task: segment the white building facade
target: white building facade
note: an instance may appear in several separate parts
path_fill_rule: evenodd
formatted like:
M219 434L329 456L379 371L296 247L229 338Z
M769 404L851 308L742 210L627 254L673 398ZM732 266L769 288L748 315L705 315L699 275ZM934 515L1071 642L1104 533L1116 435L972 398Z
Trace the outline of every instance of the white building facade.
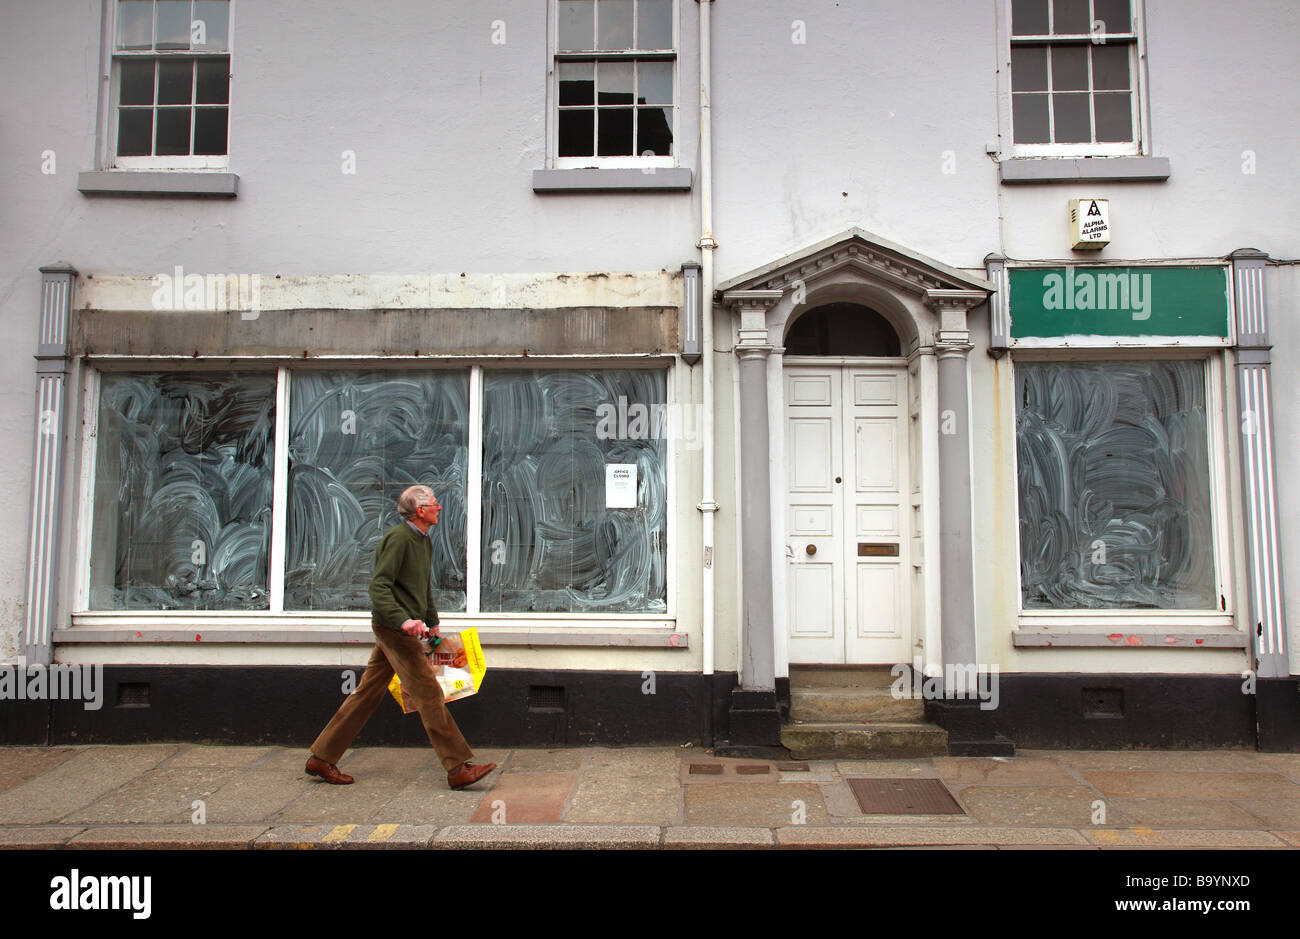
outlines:
M367 659L370 560L405 485L430 484L445 507L435 537L434 591L444 628L478 628L491 669L484 693L455 707L465 733L479 744L687 742L738 748L779 745L795 665L906 666L935 681L926 711L955 753L1010 752L1013 746L1300 746L1300 629L1290 617L1300 509L1285 469L1300 457L1287 427L1300 400L1296 218L1297 72L1289 45L1300 19L1292 4L1256 0L1230 14L1199 0L1017 0L774 4L707 0L512 0L491 6L397 0L377 6L235 0L63 0L5 6L8 192L3 244L9 448L0 458L11 484L0 594L0 662L103 664L109 706L7 700L0 725L11 742L161 739L310 740ZM373 742L416 740L395 707L366 729ZM954 692L963 674L996 689L996 705Z

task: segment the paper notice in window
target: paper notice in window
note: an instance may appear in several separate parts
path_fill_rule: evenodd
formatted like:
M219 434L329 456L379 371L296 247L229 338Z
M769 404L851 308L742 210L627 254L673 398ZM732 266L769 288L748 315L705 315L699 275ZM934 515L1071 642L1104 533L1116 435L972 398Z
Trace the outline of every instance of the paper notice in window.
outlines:
M606 508L636 508L637 480L637 464L606 464Z

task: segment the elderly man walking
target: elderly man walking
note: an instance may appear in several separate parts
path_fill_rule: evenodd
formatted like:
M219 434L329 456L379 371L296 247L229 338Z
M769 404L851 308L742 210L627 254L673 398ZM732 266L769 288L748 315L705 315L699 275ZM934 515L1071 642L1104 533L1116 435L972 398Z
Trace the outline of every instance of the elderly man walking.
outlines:
M451 789L464 789L486 776L497 764L476 765L469 761L473 754L446 707L442 692L425 658L419 638L426 635L439 636L438 615L433 602L431 586L432 545L427 533L437 522L441 506L428 486L409 486L398 498L398 512L405 520L386 532L378 544L369 592L372 603L372 629L377 640L362 679L312 745L305 771L333 784L351 784L355 779L339 770L336 763L387 694L387 687L395 670L405 690L414 701L425 730L442 763Z

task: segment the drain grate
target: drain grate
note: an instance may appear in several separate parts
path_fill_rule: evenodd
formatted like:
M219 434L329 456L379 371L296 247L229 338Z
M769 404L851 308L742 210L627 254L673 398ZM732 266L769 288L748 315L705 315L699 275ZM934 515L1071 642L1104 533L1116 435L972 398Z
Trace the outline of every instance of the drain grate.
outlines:
M878 779L853 778L846 780L863 814L898 815L912 815L965 814L941 781L936 779Z

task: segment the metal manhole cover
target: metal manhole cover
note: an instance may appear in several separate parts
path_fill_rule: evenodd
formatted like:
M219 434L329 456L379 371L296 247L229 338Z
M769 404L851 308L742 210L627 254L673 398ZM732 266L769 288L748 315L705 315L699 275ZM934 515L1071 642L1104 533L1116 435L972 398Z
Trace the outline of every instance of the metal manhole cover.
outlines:
M689 774L718 775L723 774L724 770L722 764L690 764L689 769Z
M863 814L898 815L910 815L965 814L939 779L882 779L852 778L846 780Z
M761 775L770 773L770 766L762 764L741 764L736 766L735 770L737 775Z

